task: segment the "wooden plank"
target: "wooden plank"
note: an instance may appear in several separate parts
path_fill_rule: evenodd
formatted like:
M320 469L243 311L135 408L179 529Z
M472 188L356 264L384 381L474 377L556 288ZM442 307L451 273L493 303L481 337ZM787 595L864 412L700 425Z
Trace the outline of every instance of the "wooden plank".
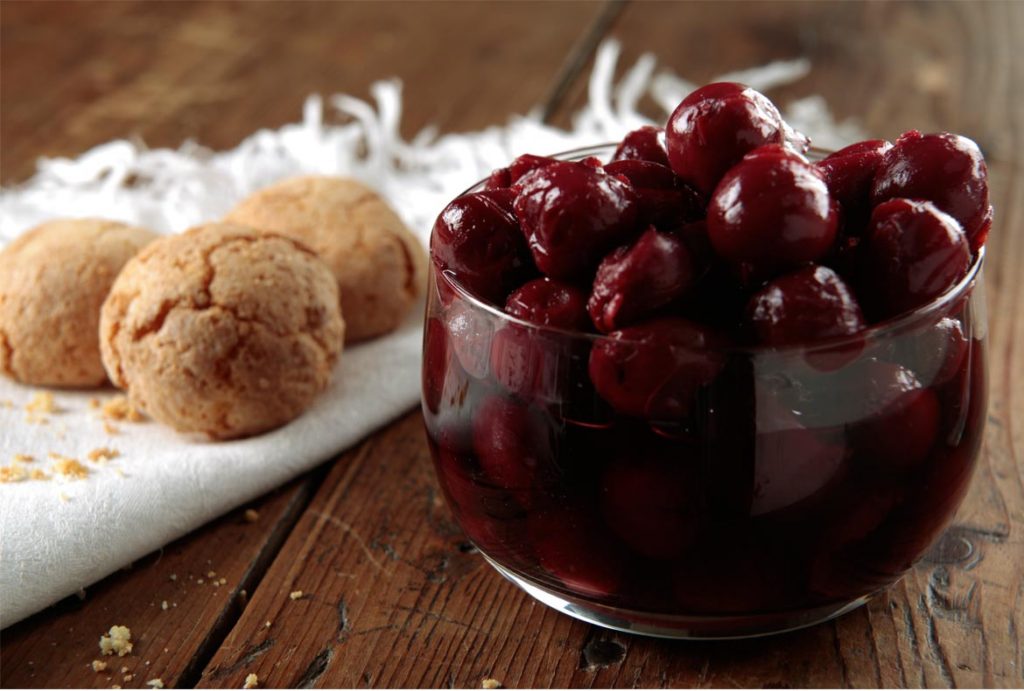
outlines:
M263 575L269 561L285 539L315 489L315 478L306 478L292 483L248 505L259 515L253 520L246 518L244 509L236 510L85 590L83 599L74 596L31 618L4 630L0 636L0 665L3 687L75 687L108 688L114 683L126 688L144 688L147 681L159 677L167 687L194 684L199 666L209 657ZM130 627L134 650L126 657L105 657L100 654L98 638L116 624ZM90 665L96 658L107 663L107 670L97 674Z
M556 70L600 7L551 2L542 7L513 4L467 5L300 3L50 3L4 2L0 19L0 138L3 142L0 177L7 184L27 177L37 155L69 155L114 137L139 136L152 145L176 145L189 136L213 147L228 147L257 129L298 119L306 94L342 91L364 97L372 80L398 75L406 79L404 132L409 136L430 122L449 130L483 127L543 101ZM3 631L1 684L5 686L141 686L150 678L161 677L166 685L191 685L243 606L233 594L260 577L307 495L302 484L266 500L257 526L239 526L235 517L216 522L91 589L84 603L71 601ZM135 655L111 664L113 671L126 664L134 678L93 672L87 664L98 655L98 635L116 623L130 626L136 642ZM194 583L210 569L229 582L218 588ZM510 34L528 36L511 44L503 39ZM159 605L164 598L173 606L165 612Z
M961 130L977 138L987 148L1000 223L993 235L988 265L992 382L990 427L977 478L952 531L914 571L884 595L840 620L783 636L722 644L667 642L602 631L555 614L506 583L467 548L439 499L417 414L339 460L270 571L252 603L203 674L201 685L231 687L253 672L268 686L476 686L486 676L511 687L622 687L1019 686L1024 680L1019 633L1022 629L1022 512L1021 403L1011 395L1024 389L1022 286L1013 273L1024 259L1021 96L1001 85L1021 83L1020 64L1009 56L1024 21L1020 5L728 4L638 4L627 7L613 32L625 42L627 58L649 49L695 79L807 52L817 69L807 82L788 88L790 96L822 92L841 117L857 115L873 130L890 137L907 128ZM303 599L289 600L291 590L303 590Z
M37 156L72 155L90 146L115 138L138 137L151 146L176 146L189 137L216 149L230 148L259 127L274 127L300 119L302 102L308 94L345 92L368 100L371 82L396 76L404 80L403 134L410 137L431 123L450 129L480 129L541 103L567 53L603 6L559 1L530 6L512 2L435 4L412 2L362 3L307 2L299 3L82 3L68 2L41 3L5 0L0 25L0 62L4 63L0 97L0 138L3 142L0 181L7 185L30 174Z

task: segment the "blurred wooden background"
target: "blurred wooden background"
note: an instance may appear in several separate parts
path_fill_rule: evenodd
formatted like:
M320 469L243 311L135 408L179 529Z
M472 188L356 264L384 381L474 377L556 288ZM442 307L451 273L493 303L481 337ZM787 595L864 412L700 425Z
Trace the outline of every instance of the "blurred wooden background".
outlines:
M716 643L667 642L602 631L552 612L501 580L465 542L440 499L416 410L326 465L255 503L260 518L250 524L240 512L224 517L54 608L0 632L0 682L4 686L140 686L157 677L167 686L239 686L253 672L264 686L477 686L488 676L509 687L864 686L1014 687L1024 685L1024 537L1024 285L1018 274L1024 259L1024 63L1017 50L1024 33L1024 2L863 3L777 2L664 3L16 2L0 3L0 182L9 186L29 177L39 156L72 155L112 138L139 137L151 146L175 146L189 138L216 149L233 146L256 129L296 121L307 94L343 92L366 98L371 81L396 75L404 81L403 133L410 136L429 123L449 132L481 128L540 105L553 123L565 125L583 100L595 45L609 35L625 45L620 70L650 50L661 64L694 81L775 59L809 56L813 74L770 95L779 102L818 92L840 118L856 118L870 134L891 138L908 129L957 131L978 140L987 155L997 216L987 259L992 374L989 424L979 471L954 526L930 556L887 594L836 622L769 639ZM114 624L130 625L136 645L132 656L113 660L105 673L91 671L99 634Z

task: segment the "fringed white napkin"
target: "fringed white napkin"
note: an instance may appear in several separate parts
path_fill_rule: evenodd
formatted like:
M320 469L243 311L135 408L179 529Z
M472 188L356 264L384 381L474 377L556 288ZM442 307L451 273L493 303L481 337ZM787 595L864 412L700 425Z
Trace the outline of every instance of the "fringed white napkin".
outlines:
M0 628L8 626L318 464L414 406L419 397L421 307L397 333L345 351L330 388L309 412L282 429L248 440L216 444L181 436L155 423L116 423L120 433L111 437L88 400L93 397L109 398L114 392L54 392L57 410L49 414L25 412L36 391L0 379L0 465L9 465L18 453L36 458L22 466L27 473L38 468L53 477L0 484ZM37 174L24 185L0 191L0 246L41 221L60 216L99 216L135 223L169 234L223 215L240 199L264 185L304 172L356 176L382 193L426 244L434 216L459 192L520 153L551 153L617 139L636 126L651 123L636 110L641 96L648 95L668 113L695 86L666 71L656 73L654 56L644 55L616 84L613 77L620 46L612 40L601 45L589 84L589 104L575 116L569 132L543 124L536 115L512 116L507 123L478 132L441 135L427 129L408 142L400 136L401 84L396 79L373 84L374 105L343 94L331 97L328 104L350 120L345 125L325 125L323 99L309 96L300 123L254 133L232 151L213 152L188 142L176 150L152 150L124 139L100 145L74 159L41 159ZM783 114L821 146L838 147L862 136L855 124L834 122L819 96L791 103ZM812 68L806 60L797 59L722 76L764 90L800 79ZM52 453L77 459L90 470L86 478L70 480L52 474ZM120 454L102 464L87 460L89 452L107 446Z

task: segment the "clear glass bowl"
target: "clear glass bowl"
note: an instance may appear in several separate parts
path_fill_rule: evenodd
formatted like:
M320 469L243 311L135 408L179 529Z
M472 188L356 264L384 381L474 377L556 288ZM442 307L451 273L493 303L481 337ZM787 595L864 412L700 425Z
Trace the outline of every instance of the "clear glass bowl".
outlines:
M980 255L960 284L930 304L850 338L805 347L694 349L611 341L608 337L533 326L479 301L432 265L424 337L423 414L437 475L451 510L466 534L499 572L541 601L575 617L610 628L665 637L720 638L762 635L806 626L848 612L900 578L932 545L952 518L967 489L982 440L987 397L985 304ZM598 393L589 375L591 352L610 349L664 379L666 391L698 367L715 374L680 405L650 405L645 412L617 410ZM569 153L566 158L611 154L612 146Z

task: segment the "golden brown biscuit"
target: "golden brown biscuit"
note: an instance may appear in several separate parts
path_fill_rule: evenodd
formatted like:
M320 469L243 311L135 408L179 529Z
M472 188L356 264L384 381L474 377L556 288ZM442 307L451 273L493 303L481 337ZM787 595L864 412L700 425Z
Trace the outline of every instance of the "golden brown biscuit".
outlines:
M107 379L101 360L98 336L100 308L122 266L143 247L158 236L150 231L112 221L99 219L62 219L44 223L23 234L0 252L0 373L27 384L46 386L86 387L102 385Z
M377 193L355 180L331 177L307 176L282 181L250 196L229 213L226 220L293 237L309 245L323 257L337 278L347 327L348 343L371 338L394 330L401 322L425 284L427 261L423 247L397 215Z
M103 361L114 384L127 390L131 401L157 420L183 432L200 432L218 440L250 435L282 425L302 413L326 386L342 347L345 326L340 312L337 283L329 269L311 249L288 237L260 233L235 224L217 223L196 227L183 234L161 238L131 260L118 277L102 309L100 332Z

